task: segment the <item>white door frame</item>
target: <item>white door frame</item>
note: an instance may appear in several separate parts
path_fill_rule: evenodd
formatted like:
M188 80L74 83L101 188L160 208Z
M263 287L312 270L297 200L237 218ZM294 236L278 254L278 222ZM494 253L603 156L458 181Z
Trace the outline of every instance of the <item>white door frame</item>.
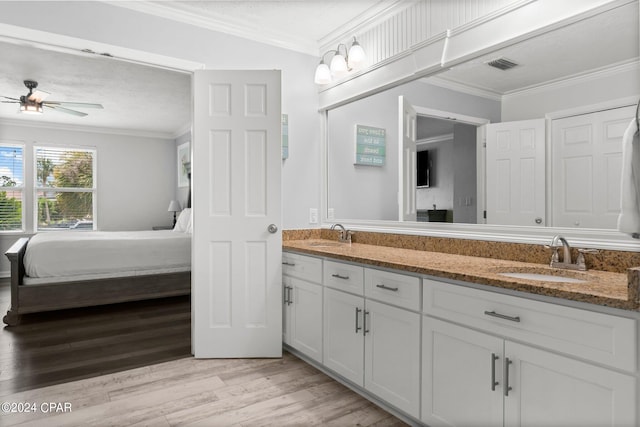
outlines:
M444 111L415 105L413 106L419 118L421 116L453 121L464 124L475 125L477 129L476 136L476 152L477 156L476 160L477 198L477 224L485 223L484 214L486 210L486 184L485 179L486 173L486 125L490 123L490 120L482 118Z

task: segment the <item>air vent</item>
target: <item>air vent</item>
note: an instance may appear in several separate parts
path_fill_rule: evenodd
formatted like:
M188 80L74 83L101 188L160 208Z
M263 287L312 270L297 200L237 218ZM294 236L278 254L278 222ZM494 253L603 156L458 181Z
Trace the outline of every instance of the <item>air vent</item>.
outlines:
M507 70L515 67L519 65L519 64L505 58L497 58L499 59L492 60L486 63L488 64L488 65L501 70Z

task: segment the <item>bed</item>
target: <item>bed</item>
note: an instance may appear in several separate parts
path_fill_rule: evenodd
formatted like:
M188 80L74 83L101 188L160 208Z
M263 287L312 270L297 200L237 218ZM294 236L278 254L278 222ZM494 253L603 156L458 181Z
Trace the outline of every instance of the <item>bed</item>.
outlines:
M121 232L65 231L39 233L30 238L19 238L5 254L11 262L11 306L2 320L9 326L20 324L22 314L73 308L190 294L191 286L190 260L191 256L191 230L189 225L190 213L185 208L173 230Z

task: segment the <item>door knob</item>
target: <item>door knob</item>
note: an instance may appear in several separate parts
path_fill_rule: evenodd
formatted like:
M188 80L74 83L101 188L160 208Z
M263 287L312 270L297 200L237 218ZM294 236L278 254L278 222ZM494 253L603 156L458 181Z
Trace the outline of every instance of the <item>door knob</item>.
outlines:
M278 231L278 227L274 224L270 224L267 229L272 234L277 232Z

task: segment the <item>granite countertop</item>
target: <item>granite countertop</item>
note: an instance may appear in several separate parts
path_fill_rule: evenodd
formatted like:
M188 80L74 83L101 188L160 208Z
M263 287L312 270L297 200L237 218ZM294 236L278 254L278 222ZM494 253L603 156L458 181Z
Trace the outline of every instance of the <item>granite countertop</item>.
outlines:
M337 259L438 277L492 286L577 301L629 310L640 310L640 300L638 288L640 284L640 269L630 269L628 274L590 270L585 272L552 268L547 265L441 253L355 243L339 245L336 241L317 239L283 241L283 249L296 252L328 257ZM515 272L549 274L583 280L579 283L543 281L509 277L498 273Z

